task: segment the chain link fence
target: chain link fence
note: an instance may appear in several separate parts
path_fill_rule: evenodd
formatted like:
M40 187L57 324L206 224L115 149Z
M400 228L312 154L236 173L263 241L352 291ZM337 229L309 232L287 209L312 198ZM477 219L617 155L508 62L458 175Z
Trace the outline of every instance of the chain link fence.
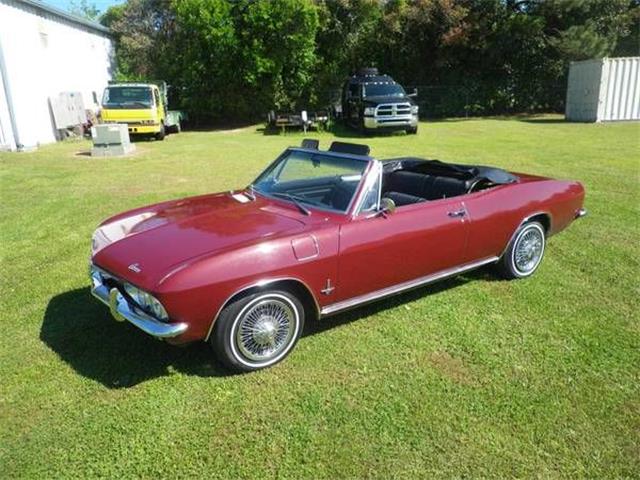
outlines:
M420 118L466 117L486 115L498 115L534 112L564 112L566 86L564 85L546 89L542 92L529 92L521 94L515 92L490 90L459 85L442 86L426 85L417 85L413 86L407 86L406 90L410 92L416 88L419 95L414 99L420 108Z
M406 85L405 90L410 93L417 89L417 95L414 99L420 108L420 117L426 119L433 119L451 117L469 117L487 115L505 115L523 113L546 112L563 112L565 107L566 85L557 85L546 89L542 92L526 92L522 93L478 87L472 87L460 85ZM340 104L341 93L340 89L323 92L320 97L326 99L326 103L319 102L319 109L326 109L329 104L330 111L335 111Z

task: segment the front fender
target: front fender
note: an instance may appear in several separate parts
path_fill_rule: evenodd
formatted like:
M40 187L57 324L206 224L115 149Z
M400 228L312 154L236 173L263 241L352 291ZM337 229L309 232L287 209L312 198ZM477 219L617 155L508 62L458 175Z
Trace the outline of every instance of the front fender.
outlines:
M318 310L331 300L321 293L329 278L333 283L337 277L338 236L336 227L328 227L317 232L266 241L220 253L185 265L162 280L155 293L166 309L173 321L186 323L189 327L185 333L171 340L174 344L207 339L213 323L226 302L236 295L250 288L280 280L294 280L305 286L315 301ZM312 238L317 246L317 254L309 253L308 248L293 250L301 238Z

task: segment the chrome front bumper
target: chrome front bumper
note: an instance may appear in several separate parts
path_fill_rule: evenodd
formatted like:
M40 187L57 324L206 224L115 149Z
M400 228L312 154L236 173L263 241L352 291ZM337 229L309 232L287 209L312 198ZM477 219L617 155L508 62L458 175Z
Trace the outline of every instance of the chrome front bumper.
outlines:
M384 116L364 116L364 127L368 129L400 128L416 127L418 124L418 115L410 114L412 115Z
M111 288L101 283L97 283L94 276L92 274L92 285L91 292L93 296L109 307L112 315L118 321L128 321L146 333L158 338L170 338L175 337L185 332L189 326L185 323L167 323L161 322L132 306L117 288Z

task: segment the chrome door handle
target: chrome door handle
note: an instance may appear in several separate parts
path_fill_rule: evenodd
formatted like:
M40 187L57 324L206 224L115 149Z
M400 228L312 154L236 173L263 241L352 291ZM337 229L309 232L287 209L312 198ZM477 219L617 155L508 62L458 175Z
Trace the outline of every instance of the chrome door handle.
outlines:
M463 208L461 209L456 211L452 211L448 212L448 216L451 217L461 217L465 216L466 212L467 211Z

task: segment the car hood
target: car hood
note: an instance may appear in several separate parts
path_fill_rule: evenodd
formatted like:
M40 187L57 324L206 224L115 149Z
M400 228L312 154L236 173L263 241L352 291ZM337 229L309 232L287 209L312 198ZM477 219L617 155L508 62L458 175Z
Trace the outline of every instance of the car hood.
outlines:
M381 104L400 103L410 103L411 105L415 105L415 102L413 98L408 96L367 96L363 101L366 106L376 106Z
M223 193L190 198L164 203L130 211L107 220L96 231L93 238L94 250L93 262L102 268L142 288L151 290L172 272L178 270L186 263L200 257L212 255L253 242L302 229L305 224L296 218L297 213L285 208L275 208L266 200L261 198L251 201L242 194Z

